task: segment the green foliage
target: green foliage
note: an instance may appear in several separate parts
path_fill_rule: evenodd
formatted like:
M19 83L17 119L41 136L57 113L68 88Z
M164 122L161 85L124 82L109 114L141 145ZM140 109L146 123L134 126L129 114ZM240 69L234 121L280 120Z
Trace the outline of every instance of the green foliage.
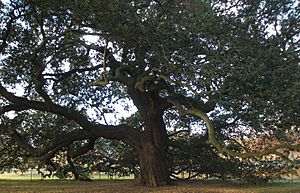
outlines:
M175 137L171 140L171 144L169 150L169 157L171 165L171 170L175 177L180 177L180 173L188 173L188 175L183 178L187 179L206 176L207 177L217 177L226 179L235 176L239 171L239 166L238 162L230 159L223 158L214 150L210 144L206 143L207 139L207 136L192 134L183 134Z
M206 143L207 136L192 134L181 134L171 138L168 154L169 161L170 161L172 176L177 179L192 179L197 177L204 178L209 178L230 179L258 184L265 183L269 181L282 179L283 176L294 173L297 165L297 163L290 163L280 160L271 160L249 159L244 160L221 156L210 144Z
M297 165L289 163L287 163L281 160L255 160L257 161L250 160L246 160L241 163L241 171L237 176L243 180L243 181L250 182L256 184L262 184L270 181L283 180L284 175L285 176L294 175L296 171L295 168Z
M207 130L199 118L192 116L181 117L178 107L187 110L194 108L208 115L216 131L216 140L224 140L220 144L225 145L235 151L252 151L236 142L240 139L269 136L276 141L286 144L298 143L300 107L300 50L299 37L300 15L299 2L290 0L258 1L180 1L176 0L148 1L89 0L81 1L42 1L13 0L6 3L0 3L1 32L0 37L0 143L0 167L27 167L38 160L41 166L49 165L63 177L65 171L70 171L75 175L79 172L86 178L92 170L113 170L123 174L137 173L137 156L128 144L141 151L143 142L151 142L160 152L165 150L167 128L174 132L183 129L190 131L197 125L205 135ZM239 160L223 158L206 143L207 137L184 135L171 140L169 159L172 171L191 171L219 177L238 176L235 172L243 170L240 174L251 173L250 178L274 176L268 174L272 168L277 175L290 166L277 168L272 162L264 162L260 172L256 169L261 160L240 162ZM107 115L118 111L116 104L121 104L130 113L117 120L107 120ZM121 140L123 142L107 141L102 138ZM55 160L60 153L64 154L62 160ZM152 124L163 120L156 128ZM240 163L237 169L234 163ZM129 108L132 103L136 108ZM92 84L101 80L98 85Z

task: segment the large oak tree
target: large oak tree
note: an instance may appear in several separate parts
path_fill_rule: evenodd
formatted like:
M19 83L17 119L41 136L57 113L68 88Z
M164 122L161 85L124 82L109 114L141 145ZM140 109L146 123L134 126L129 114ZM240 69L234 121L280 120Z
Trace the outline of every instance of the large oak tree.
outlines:
M244 158L254 156L262 156L273 153L284 157L283 149L300 151L299 143L300 87L299 45L300 19L299 3L287 0L263 1L227 1L133 0L129 1L107 0L62 1L24 0L12 0L5 4L1 3L0 75L1 129L2 143L13 139L6 151L15 147L26 154L50 162L57 152L72 145L80 143L69 155L70 159L93 148L96 140L102 138L121 140L133 147L138 154L140 166L140 182L145 185L156 186L170 183L170 177L166 150L168 143L167 124L179 119L178 115L194 123L199 119L206 125L209 141L224 155ZM137 111L140 122L139 126L130 124L127 114L122 120L110 123L104 118L106 114L115 110L115 103L123 103L131 111ZM251 150L239 143L237 138L243 139L251 137L263 136L279 142L265 150ZM227 139L224 144L221 139ZM135 107L128 107L132 103Z

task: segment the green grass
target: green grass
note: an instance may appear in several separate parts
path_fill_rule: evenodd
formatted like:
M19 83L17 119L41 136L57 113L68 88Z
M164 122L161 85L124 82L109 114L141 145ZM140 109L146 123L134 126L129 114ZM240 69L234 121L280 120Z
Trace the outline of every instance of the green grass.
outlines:
M0 180L0 193L5 193L79 193L138 193L142 192L165 193L224 193L228 192L233 193L300 193L300 182L282 182L272 183L261 186L257 186L251 185L217 181L199 181L195 180L187 183L181 182L177 183L177 185L154 188L139 186L132 180L96 180L92 182L77 181L71 180L31 180L33 181L25 180Z

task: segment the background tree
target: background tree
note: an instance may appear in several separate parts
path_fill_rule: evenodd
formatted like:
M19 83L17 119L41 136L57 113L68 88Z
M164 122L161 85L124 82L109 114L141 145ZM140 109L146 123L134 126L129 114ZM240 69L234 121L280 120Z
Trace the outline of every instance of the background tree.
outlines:
M121 140L135 149L138 155L140 170L140 183L155 186L170 183L170 175L167 157L167 146L168 140L166 112L172 110L178 111L180 116L187 116L203 120L207 127L208 140L222 153L235 157L245 158L255 156L259 157L272 153L286 157L279 149L300 150L296 137L291 137L299 134L299 77L299 2L289 1L199 1L156 0L126 1L109 0L99 1L25 1L11 1L5 5L1 2L1 19L2 27L0 47L1 59L0 69L1 132L4 137L11 137L18 146L34 157L47 160L63 149L76 146L78 154L86 152L93 148L93 142L98 138ZM108 123L105 118L107 113L115 112L115 103L127 104L123 108L135 111L129 104L134 105L142 123L138 127L117 120L113 123ZM276 144L267 150L257 151L243 146L238 140L247 137L271 138L283 144ZM89 36L96 38L95 42L88 41ZM14 116L7 116L10 111L15 112ZM17 92L15 88L21 88L22 92ZM216 129L222 136L215 135Z

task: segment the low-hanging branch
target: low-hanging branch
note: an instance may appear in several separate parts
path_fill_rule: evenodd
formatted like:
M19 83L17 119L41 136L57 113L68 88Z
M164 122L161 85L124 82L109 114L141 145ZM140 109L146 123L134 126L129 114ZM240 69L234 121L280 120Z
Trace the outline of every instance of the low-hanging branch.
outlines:
M257 157L261 158L262 157L270 154L274 154L279 156L282 157L283 155L279 152L276 150L282 149L286 149L296 151L300 151L300 144L278 144L273 146L268 149L264 149L260 151L239 152L231 150L220 142L215 136L215 131L213 123L205 113L200 110L196 108L186 108L181 105L179 101L170 99L168 101L174 105L179 112L181 116L190 115L195 116L202 119L205 123L208 130L208 140L220 153L230 155L228 156L244 158Z
M33 156L36 157L41 157L46 159L51 158L58 152L61 148L66 147L73 143L75 141L88 139L93 138L92 134L84 130L75 130L71 132L64 134L53 140L47 144L43 145L43 147L39 148L38 147L34 147L25 140L20 133L13 129L7 126L1 125L0 124L0 128L5 127L7 128L2 128L7 131L7 132L21 148L25 150Z

